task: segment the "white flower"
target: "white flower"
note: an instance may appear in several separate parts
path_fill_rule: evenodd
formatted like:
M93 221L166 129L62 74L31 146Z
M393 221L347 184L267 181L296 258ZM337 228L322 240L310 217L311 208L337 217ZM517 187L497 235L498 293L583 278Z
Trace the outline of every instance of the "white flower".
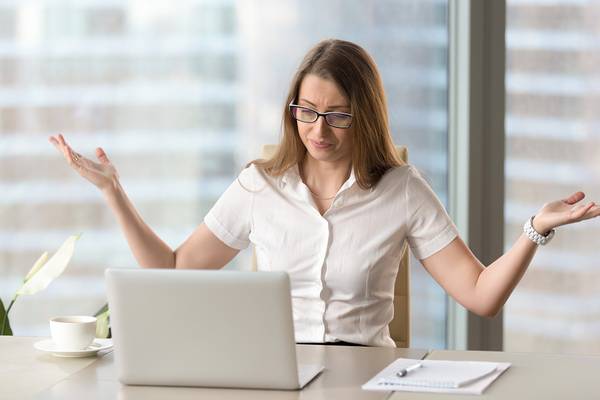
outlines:
M44 253L36 262L25 278L24 284L16 293L15 298L20 295L32 295L44 289L56 278L64 271L70 260L73 254L75 242L79 239L80 235L73 235L66 240L52 257L48 260L48 252Z
M26 282L47 262L48 258L48 252L44 252L40 257L34 264L24 279L24 282Z

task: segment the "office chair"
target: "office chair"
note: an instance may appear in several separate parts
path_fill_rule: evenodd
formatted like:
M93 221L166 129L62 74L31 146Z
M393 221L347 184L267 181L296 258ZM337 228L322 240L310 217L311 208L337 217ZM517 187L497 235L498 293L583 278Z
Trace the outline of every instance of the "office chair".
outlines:
M407 244L405 241L403 248L394 288L394 316L392 320L389 324L390 335L398 347L408 348L410 344L410 313L409 282L410 278L409 261L409 253ZM262 158L267 159L273 156L277 148L277 145L263 145L262 152ZM396 146L396 150L397 154L402 161L407 162L408 158L408 152L406 146ZM252 258L252 270L257 270L255 251Z

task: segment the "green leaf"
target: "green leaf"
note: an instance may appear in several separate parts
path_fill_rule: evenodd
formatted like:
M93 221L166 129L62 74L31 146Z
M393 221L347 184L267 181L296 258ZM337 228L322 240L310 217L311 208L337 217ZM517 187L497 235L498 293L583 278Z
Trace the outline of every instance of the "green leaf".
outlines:
M4 335L11 336L13 334L11 329L9 320L3 303L1 299L0 300L0 336ZM4 327L3 329L3 325L4 323Z
M102 314L108 311L108 303L105 303L94 315L94 317L97 317Z
M68 238L48 261L42 264L44 256L40 257L28 275L29 278L16 293L15 297L19 295L32 295L44 289L57 277L64 271L70 260L73 254L75 242L79 239L80 235L73 235ZM38 265L38 263L43 265Z
M95 315L97 317L96 336L98 338L110 338L110 312L106 304L100 311L100 312Z

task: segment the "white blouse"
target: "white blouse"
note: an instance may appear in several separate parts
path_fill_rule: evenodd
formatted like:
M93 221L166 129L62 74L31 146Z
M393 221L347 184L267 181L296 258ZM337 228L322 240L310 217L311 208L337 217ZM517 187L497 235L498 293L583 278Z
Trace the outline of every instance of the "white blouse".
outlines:
M219 239L232 248L243 249L251 243L255 245L258 271L285 270L290 276L296 342L326 342L343 341L374 346L396 346L389 334L388 324L393 318L394 285L404 241L406 240L417 259L424 259L445 247L457 236L457 229L429 186L412 166L403 166L390 169L373 189L367 190L361 189L352 173L339 190L330 208L321 216L306 185L302 182L296 165L280 177L271 177L252 164L242 172L219 199L204 219L205 224Z

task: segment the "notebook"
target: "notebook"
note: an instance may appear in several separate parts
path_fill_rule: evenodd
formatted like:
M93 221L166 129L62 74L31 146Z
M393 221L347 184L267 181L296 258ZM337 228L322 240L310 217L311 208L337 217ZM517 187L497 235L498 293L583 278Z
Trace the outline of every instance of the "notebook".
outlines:
M504 363L469 361L419 360L399 358L362 386L363 390L390 391L411 391L474 394L480 394L501 374L509 367L511 363ZM413 370L403 377L397 377L398 372L418 363L422 364L420 368Z

